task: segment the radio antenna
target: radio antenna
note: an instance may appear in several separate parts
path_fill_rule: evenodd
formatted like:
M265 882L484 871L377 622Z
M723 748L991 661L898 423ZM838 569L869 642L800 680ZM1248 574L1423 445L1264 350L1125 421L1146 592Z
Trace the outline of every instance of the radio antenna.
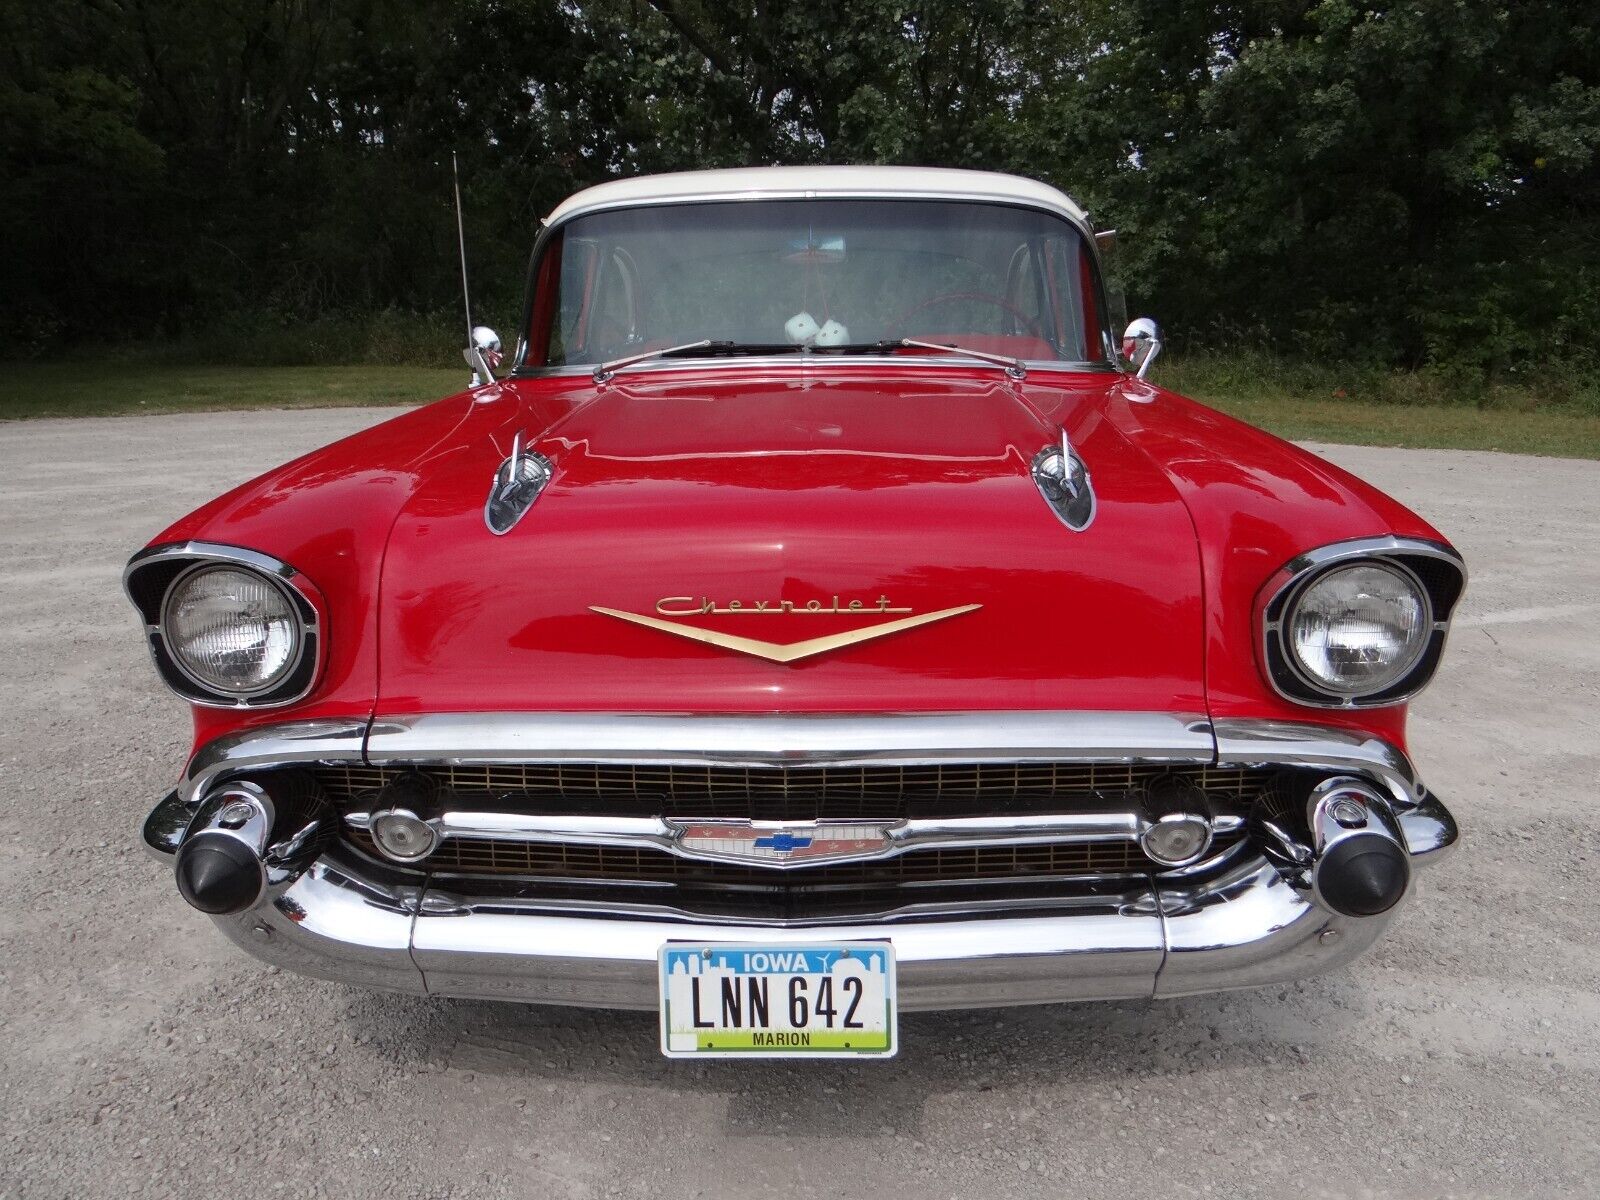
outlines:
M465 244L463 210L460 187L457 152L452 151L452 170L463 295L467 335L467 343L463 354L473 373L470 383L472 387L495 382L493 367L499 360L500 342L492 330L475 328L472 317Z
M469 347L473 345L473 326L470 302L464 232L463 214L459 178L458 158L456 152L452 150L452 167L455 205L458 231L458 241L464 304Z

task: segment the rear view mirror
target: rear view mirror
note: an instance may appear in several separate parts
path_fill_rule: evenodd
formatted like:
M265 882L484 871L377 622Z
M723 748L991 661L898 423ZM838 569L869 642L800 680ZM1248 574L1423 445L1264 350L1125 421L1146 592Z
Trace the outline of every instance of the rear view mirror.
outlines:
M1142 317L1130 322L1123 335L1122 354L1135 369L1137 377L1142 379L1162 349L1162 342L1159 327L1152 318Z

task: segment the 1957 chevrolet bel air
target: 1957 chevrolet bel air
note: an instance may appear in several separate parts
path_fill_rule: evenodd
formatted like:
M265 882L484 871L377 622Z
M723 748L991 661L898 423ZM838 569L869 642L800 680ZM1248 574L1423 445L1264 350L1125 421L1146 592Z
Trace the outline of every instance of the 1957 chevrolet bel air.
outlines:
M537 237L512 369L496 379L499 339L474 330L475 386L269 471L178 521L132 558L124 579L162 679L194 707L194 750L177 787L148 817L143 840L173 867L182 896L252 955L313 976L422 994L659 1010L666 1054L893 1054L899 1010L1189 994L1286 980L1340 965L1374 942L1410 889L1415 870L1450 848L1458 833L1405 752L1406 703L1435 673L1466 573L1441 534L1393 500L1317 457L1146 381L1160 335L1148 319L1113 337L1091 221L1066 195L1029 180L977 172L881 168L772 168L637 178L587 189L556 208Z

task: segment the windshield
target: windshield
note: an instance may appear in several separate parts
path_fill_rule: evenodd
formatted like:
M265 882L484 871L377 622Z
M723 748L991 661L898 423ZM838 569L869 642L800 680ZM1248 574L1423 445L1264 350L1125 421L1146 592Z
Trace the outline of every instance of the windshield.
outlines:
M1094 265L1078 229L1065 220L1040 211L990 203L931 200L759 200L651 206L595 213L568 221L547 240L537 270L525 366L589 365L704 340L715 344L700 353L848 352L879 348L878 343L911 338L1024 359L1081 363L1106 361Z

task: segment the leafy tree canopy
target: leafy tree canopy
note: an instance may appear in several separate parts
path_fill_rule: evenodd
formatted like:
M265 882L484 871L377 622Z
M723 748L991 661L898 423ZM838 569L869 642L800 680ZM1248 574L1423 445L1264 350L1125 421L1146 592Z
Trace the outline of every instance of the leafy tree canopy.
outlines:
M461 151L479 307L512 310L539 216L573 188L621 174L756 163L884 162L993 168L1041 177L1074 194L1121 235L1117 272L1135 307L1158 314L1179 342L1266 341L1301 353L1411 366L1442 362L1491 374L1557 358L1584 364L1600 314L1600 9L1579 0L1355 2L1287 0L852 0L793 5L754 0L65 0L49 5L0 0L0 226L0 341L17 349L68 336L140 336L196 331L224 317L283 322L392 309L437 310L452 305L456 285L448 155Z

